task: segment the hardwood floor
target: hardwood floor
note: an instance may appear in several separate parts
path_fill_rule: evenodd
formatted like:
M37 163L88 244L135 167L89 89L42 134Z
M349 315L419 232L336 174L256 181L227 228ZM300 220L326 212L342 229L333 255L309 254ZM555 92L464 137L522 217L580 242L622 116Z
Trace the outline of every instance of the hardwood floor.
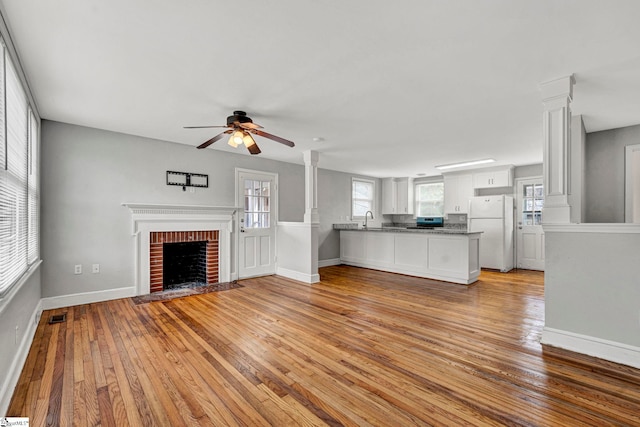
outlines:
M480 281L470 287L345 266L321 268L322 282L311 286L276 276L243 280L243 288L139 305L125 299L44 312L7 415L31 417L31 425L125 426L234 425L348 425L353 426L460 425L640 425L640 370L539 345L544 320L543 275L537 272L521 271L505 274L483 271ZM67 312L67 322L48 325L49 316Z

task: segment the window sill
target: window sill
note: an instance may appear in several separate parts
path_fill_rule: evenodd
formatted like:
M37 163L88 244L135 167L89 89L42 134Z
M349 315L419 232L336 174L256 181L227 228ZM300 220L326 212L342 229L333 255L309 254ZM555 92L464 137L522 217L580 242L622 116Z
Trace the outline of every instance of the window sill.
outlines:
M0 314L4 309L4 308L13 298L28 281L37 270L40 266L43 260L39 259L33 263L25 273L13 284L1 292L0 293Z

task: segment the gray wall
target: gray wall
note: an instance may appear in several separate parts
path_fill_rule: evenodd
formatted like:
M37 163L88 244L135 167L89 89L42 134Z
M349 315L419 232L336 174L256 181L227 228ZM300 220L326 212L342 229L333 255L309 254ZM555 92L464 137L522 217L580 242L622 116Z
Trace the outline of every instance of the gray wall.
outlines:
M619 223L624 222L624 195L625 165L624 160L625 146L640 143L640 125L632 126L587 134L585 154L586 154L585 211L585 222L602 223Z
M304 166L213 150L196 150L194 147L50 121L42 121L42 246L43 269L42 297L48 297L134 286L134 243L131 233L131 218L129 209L122 206L122 202L230 206L235 205L235 167L279 173L279 221L302 221L304 214ZM181 187L166 185L166 170L203 173L209 175L209 188L183 192ZM73 275L74 264L83 264L83 275ZM95 263L100 264L100 274L92 274L90 266Z
M2 374L0 381L0 413L4 416L13 392L13 387L19 376L22 368L22 357L26 358L31 343L35 325L34 313L39 304L41 296L41 271L38 267L14 295L10 292L0 303L0 370Z
M521 178L536 177L541 177L543 174L543 163L528 165L519 166L515 167L514 174L515 179Z
M42 121L42 240L43 276L42 297L49 297L134 286L134 243L131 233L131 215L122 202L144 203L231 206L235 204L235 167L279 173L279 221L304 221L304 166L214 150L198 150L189 146L51 121ZM339 258L339 235L331 226L350 214L351 174L318 169L319 261ZM203 173L209 175L209 188L183 192L181 187L166 185L166 170ZM73 266L83 264L83 275L73 275ZM90 270L93 263L100 264L100 274L92 274ZM375 179L379 198L380 180Z
M545 276L545 327L640 347L640 325L638 321L640 306L640 288L637 281L640 276L640 234L602 233L587 232L577 233L550 232L545 230L546 245Z
M319 169L318 174L318 213L321 221L319 229L319 260L333 260L340 257L340 240L339 231L332 229L334 223L352 222L346 218L351 216L351 186L353 177L370 179L375 182L376 194L376 204L374 208L374 220L368 223L375 225L379 225L382 219L382 215L378 214L380 210L381 184L380 179L358 175ZM322 155L320 155L319 166L322 162Z

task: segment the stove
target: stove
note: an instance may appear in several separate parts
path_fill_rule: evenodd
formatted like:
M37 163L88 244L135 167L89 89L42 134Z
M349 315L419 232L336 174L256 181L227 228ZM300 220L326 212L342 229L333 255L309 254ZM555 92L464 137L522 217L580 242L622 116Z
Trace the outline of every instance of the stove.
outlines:
M443 217L416 217L416 226L407 227L407 229L432 229L439 228L443 227L444 221Z

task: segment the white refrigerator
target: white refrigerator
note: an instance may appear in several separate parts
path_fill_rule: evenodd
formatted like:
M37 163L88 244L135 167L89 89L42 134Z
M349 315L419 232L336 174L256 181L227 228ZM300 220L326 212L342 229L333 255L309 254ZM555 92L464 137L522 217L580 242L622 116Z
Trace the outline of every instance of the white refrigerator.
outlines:
M506 273L514 267L513 216L513 197L502 195L497 196L482 196L472 197L469 202L468 231L473 232L482 232L480 240L480 266L484 268L496 269Z

